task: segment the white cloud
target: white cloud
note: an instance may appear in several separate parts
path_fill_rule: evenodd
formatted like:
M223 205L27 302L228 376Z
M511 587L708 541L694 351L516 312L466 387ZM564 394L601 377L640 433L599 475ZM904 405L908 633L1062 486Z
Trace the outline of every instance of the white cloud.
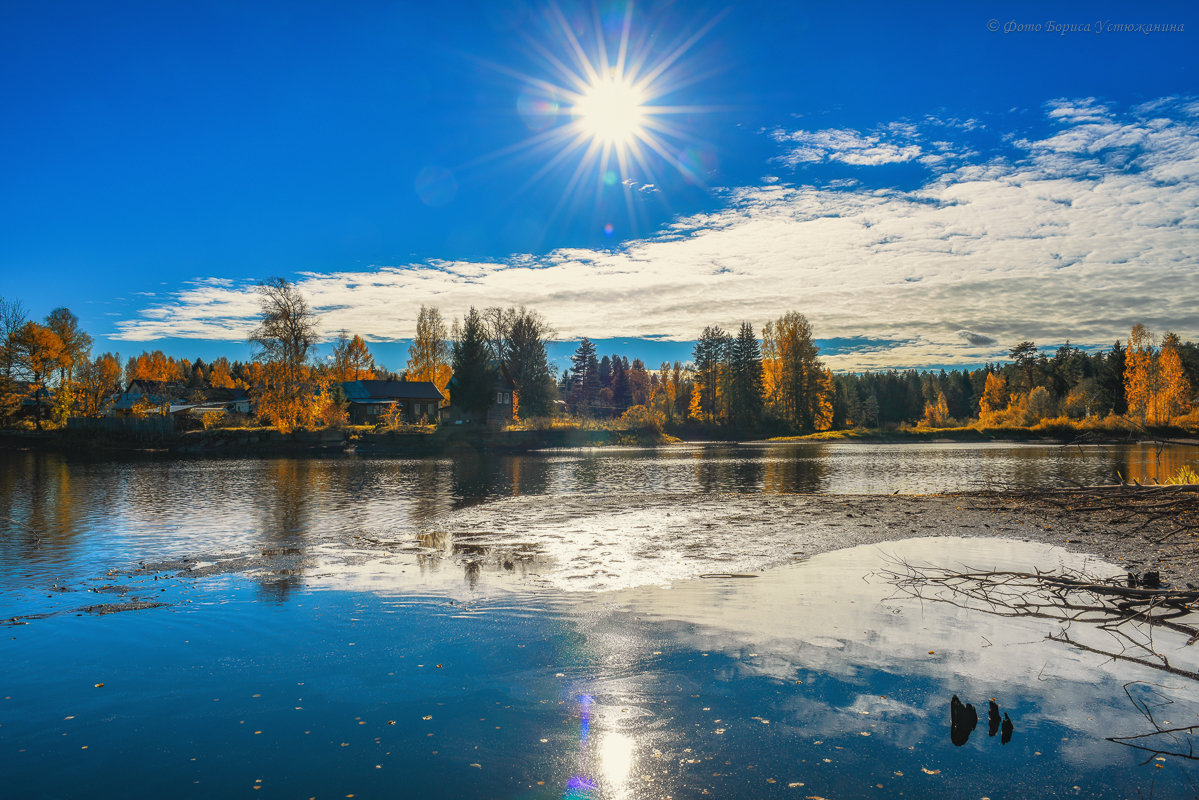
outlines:
M900 143L915 135L914 127L906 124L893 124L886 132L901 141L888 140L881 134L863 134L849 129L829 129L817 131L800 130L792 132L777 130L772 134L774 140L794 146L777 160L784 164L793 167L802 163L829 161L837 161L853 165L875 165L908 162L921 155L921 148L913 143Z
M758 325L793 308L807 314L819 336L904 342L827 358L835 369L969 363L1002 356L1016 340L1109 344L1137 322L1191 336L1199 332L1199 290L1195 260L1199 250L1199 121L1192 101L1164 100L1119 114L1089 102L1049 104L1050 135L1010 139L1014 152L947 167L913 190L881 189L853 181L816 186L772 182L726 191L722 208L673 221L657 236L628 243L616 251L564 249L538 256L521 254L496 262L435 262L332 273L303 273L297 282L319 312L326 335L343 328L377 341L411 337L420 304L438 305L450 317L472 306L525 305L541 310L565 340L582 336L692 339L708 323L731 328L746 318ZM243 339L252 326L257 304L251 284L206 280L164 297L118 325L120 338L137 341L168 337ZM955 163L970 144L950 140L966 123L939 124L936 142L906 143L914 135L908 122L867 134L841 130L779 135L781 141L845 163L883 163L941 154Z

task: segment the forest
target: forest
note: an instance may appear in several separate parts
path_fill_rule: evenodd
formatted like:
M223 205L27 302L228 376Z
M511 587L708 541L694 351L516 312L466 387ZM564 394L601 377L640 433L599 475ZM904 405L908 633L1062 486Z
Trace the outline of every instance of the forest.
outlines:
M226 424L263 424L285 430L346 425L347 417L341 382L366 379L432 381L462 413L477 415L488 406L497 378L510 382L515 408L513 425L607 424L679 433L705 433L732 437L803 434L854 429L1032 428L1049 424L1129 430L1168 426L1198 429L1199 346L1169 331L1159 337L1140 324L1107 349L1064 344L1047 349L1025 340L1010 348L1007 359L969 369L833 373L822 360L812 327L804 315L793 311L763 324L760 337L749 321L732 334L713 324L699 332L690 361L647 366L639 359L613 353L600 355L592 339L582 338L568 368L554 376L545 349L556 332L538 312L523 308L472 308L448 327L438 308L421 306L404 370L394 371L376 362L364 337L338 331L328 355L318 357L318 320L298 288L278 277L260 285L261 314L250 337L254 357L246 361L175 358L155 349L122 360L114 353L91 354L92 340L67 308L56 308L41 321L30 320L20 301L0 299L0 417L6 426L62 426L68 418L112 415L114 401L134 380L157 382L197 401L219 389L244 389L254 406L246 420L224 419ZM135 415L156 413L149 404L129 410Z

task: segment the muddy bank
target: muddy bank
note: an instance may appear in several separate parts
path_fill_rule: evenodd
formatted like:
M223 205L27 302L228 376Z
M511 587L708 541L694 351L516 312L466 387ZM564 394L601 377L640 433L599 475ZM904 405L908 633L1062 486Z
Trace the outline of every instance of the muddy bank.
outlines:
M564 588L611 589L646 583L658 584L719 572L753 572L776 567L831 550L921 536L1001 538L1044 542L1127 566L1129 571L1160 570L1163 580L1181 586L1199 581L1192 536L1176 535L1162 541L1169 525L1149 518L1156 510L1118 509L1094 513L1060 505L1063 495L1055 495L1052 502L1020 493L909 496L751 495L692 495L645 497L564 496L544 506L519 497L460 511L444 519L441 533L451 551L473 556L492 550L502 559L519 549L553 557L557 565L546 578ZM1185 497L1195 519L1196 496Z
M303 583L317 577L335 582L368 575L376 587L391 584L397 592L423 582L553 589L557 591L602 591L672 583L714 574L756 574L831 550L925 536L946 536L1044 542L1115 563L1131 572L1160 571L1163 583L1180 588L1199 583L1193 536L1170 532L1171 520L1152 519L1156 507L1098 510L1081 508L1086 495L1042 498L1017 493L907 496L675 494L663 495L574 495L514 497L449 512L423 530L399 531L384 537L349 534L307 537L294 548L195 556L139 566L126 574L168 573L186 580L236 572ZM1189 492L1180 519L1195 521L1199 496ZM1053 569L1052 565L1027 564L1027 569Z

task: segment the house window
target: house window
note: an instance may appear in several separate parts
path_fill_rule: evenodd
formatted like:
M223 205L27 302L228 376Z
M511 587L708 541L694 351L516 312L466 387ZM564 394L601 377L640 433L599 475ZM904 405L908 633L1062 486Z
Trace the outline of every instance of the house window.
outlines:
M504 402L504 392L497 392L497 397L496 404L501 406Z

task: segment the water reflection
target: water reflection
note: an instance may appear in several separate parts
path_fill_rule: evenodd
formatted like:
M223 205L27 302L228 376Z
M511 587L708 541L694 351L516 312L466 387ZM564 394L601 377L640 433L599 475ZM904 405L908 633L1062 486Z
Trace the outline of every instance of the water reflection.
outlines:
M1199 465L1199 447L992 445L881 445L806 443L692 445L653 449L585 449L515 455L466 453L449 458L401 459L363 457L196 460L151 459L116 461L79 460L52 453L0 452L0 592L7 581L63 575L127 562L202 552L217 553L281 547L312 548L315 542L381 541L413 544L415 536L454 509L510 497L546 498L547 506L564 496L603 498L640 495L846 493L927 493L968 489L1108 483L1124 478L1145 483L1163 480L1184 465ZM278 575L276 595L283 597L298 584L299 576ZM462 545L486 545L483 535Z
M1112 734L1158 736L1138 744L1177 753L1195 709L1194 684L1161 689L1162 697L1131 689L1158 725L1154 729L1119 689L1130 681L1163 685L1142 668L1043 640L1044 630L1023 620L981 615L958 607L890 596L891 586L868 577L887 557L994 565L1037 563L1049 570L1082 563L1065 551L1017 542L939 539L906 541L821 556L747 580L696 580L661 589L575 595L518 590L457 604L434 586L379 592L300 588L286 606L270 607L240 594L242 583L195 585L196 605L103 621L54 618L9 643L0 744L6 757L6 789L17 795L66 795L83 784L93 797L127 797L130 765L137 764L138 792L149 796L228 796L261 782L265 793L293 796L575 797L904 796L1072 797L1181 796L1192 786L1186 759L1138 768L1145 751L1107 741ZM989 739L973 728L986 705ZM429 547L453 548L453 541L431 537Z

